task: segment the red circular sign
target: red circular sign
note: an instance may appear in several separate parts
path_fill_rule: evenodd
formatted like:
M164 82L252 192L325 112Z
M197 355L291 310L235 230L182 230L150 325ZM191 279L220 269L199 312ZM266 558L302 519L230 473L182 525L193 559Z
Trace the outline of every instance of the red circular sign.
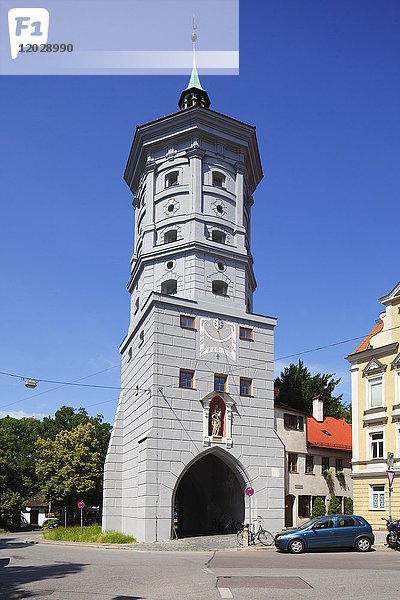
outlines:
M245 494L249 497L250 497L254 494L254 490L253 488L249 486L250 487L246 487L245 492Z
M78 503L78 507L79 509L83 509L85 507L85 503L83 501L79 501Z

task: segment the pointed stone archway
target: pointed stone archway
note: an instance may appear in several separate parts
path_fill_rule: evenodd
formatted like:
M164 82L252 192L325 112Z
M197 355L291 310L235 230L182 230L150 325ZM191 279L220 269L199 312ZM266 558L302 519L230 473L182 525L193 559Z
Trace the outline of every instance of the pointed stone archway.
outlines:
M235 460L225 451L218 449L213 449L203 453L188 465L177 482L173 496L173 510L178 537L231 533L235 532L238 524L244 521L245 509L245 503L244 490L247 484L239 466L235 465Z

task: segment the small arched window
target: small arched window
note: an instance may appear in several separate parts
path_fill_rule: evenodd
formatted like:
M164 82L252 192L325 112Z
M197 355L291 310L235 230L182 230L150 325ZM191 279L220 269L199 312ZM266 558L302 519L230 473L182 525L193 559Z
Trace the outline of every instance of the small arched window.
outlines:
M168 188L175 185L178 185L178 171L174 171L165 176L165 187Z
M140 194L140 198L139 203L141 207L144 206L145 202L146 186L145 184L142 189Z
M226 234L223 232L219 230L213 230L212 233L212 241L215 242L222 244L225 244L226 242Z
M165 231L164 238L164 243L167 244L172 243L177 241L177 230L175 229L173 229L166 232Z
M213 171L212 176L212 184L213 186L222 188L225 187L225 183L226 179L225 175L222 173L217 171Z
M142 330L139 335L139 339L138 343L139 347L144 343L145 335L144 330Z
M227 296L228 288L228 286L226 282L218 280L216 280L212 282L212 292L217 295L222 296Z
M174 279L170 280L168 280L163 282L161 285L161 293L167 295L173 295L177 293L177 281Z

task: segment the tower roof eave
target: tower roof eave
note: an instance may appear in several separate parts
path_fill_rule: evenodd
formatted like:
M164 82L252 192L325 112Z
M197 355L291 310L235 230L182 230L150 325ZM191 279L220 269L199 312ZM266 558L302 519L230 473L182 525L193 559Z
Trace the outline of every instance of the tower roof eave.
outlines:
M147 158L145 154L150 143L157 143L157 138L161 139L171 135L171 125L173 121L178 121L181 126L180 131L173 132L172 135L183 134L190 128L198 128L201 136L201 128L209 125L210 119L222 135L227 130L227 126L236 137L247 138L247 146L249 157L249 171L255 188L263 177L263 173L257 140L256 127L217 111L196 106L182 111L178 111L137 126L123 177L132 191L136 190L138 186L140 173ZM157 130L157 136L153 133Z

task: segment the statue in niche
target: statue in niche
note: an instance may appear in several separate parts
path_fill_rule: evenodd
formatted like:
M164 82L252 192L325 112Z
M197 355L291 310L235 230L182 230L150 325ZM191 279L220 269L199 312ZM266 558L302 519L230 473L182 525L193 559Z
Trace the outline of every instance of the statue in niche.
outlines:
M211 415L211 425L212 435L213 437L222 435L221 434L222 418L222 411L218 404L216 404Z

